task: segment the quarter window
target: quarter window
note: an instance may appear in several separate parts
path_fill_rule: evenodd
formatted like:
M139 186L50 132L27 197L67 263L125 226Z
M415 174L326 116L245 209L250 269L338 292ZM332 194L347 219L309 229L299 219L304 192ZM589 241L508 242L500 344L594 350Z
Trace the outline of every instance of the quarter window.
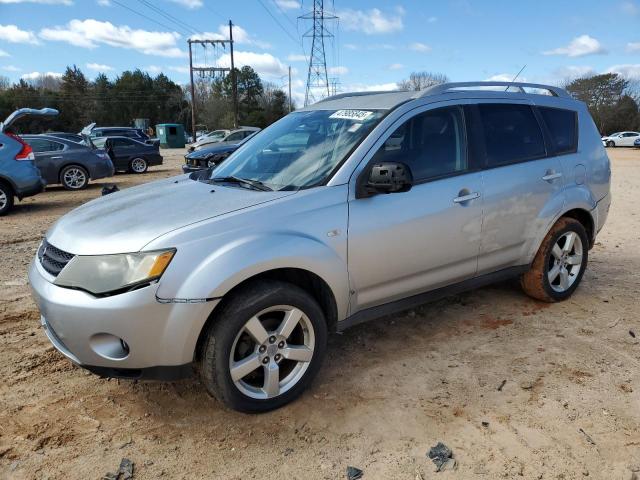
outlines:
M483 130L488 163L489 167L501 166L546 156L546 150L541 130L531 107L527 105L511 104L479 104L479 110L483 125Z
M416 182L449 175L467 170L467 159L464 138L464 122L460 107L446 107L429 111L415 116L400 126L386 141L373 158L373 163L388 162L400 162L409 166Z
M574 153L577 151L577 116L575 111L556 108L542 107L538 107L540 113L546 125L554 145L555 154Z

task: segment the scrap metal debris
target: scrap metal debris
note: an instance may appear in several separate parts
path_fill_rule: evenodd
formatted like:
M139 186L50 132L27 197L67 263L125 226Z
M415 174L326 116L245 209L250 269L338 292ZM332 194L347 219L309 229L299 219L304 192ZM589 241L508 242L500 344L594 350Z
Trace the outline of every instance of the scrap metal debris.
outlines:
M133 462L127 458L122 458L119 467L118 471L115 473L108 473L103 476L103 480L130 480L133 478L134 466Z
M444 444L442 442L438 442L435 446L430 449L428 453L428 457L433 461L437 468L436 471L439 472L446 470L451 470L455 469L457 465L457 461L452 458L452 450Z
M578 431L583 434L585 438L588 442L589 443L593 445L596 445L595 441L581 428L580 427Z
M350 466L348 466L346 471L347 477L348 480L358 480L363 478L363 471L360 469L356 467Z

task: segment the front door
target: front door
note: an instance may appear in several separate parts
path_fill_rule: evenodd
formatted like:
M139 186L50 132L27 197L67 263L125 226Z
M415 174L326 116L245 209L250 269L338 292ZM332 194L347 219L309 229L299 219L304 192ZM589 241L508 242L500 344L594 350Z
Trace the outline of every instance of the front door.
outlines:
M482 196L481 173L472 171L467 153L463 110L458 106L449 106L424 111L400 120L370 160L370 164L382 162L401 162L410 167L415 185L407 192L375 195L364 198L352 198L349 204L348 259L352 295L351 313L471 278L476 274L482 218ZM362 175L368 175L369 168L365 168Z

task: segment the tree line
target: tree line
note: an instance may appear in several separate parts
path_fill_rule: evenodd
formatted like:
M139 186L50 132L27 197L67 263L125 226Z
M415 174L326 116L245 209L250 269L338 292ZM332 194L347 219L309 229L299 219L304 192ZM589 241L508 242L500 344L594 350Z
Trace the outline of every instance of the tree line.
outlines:
M6 77L0 77L0 119L4 119L17 108L57 108L60 113L57 117L49 118L28 117L16 125L21 133L37 133L49 131L79 132L83 127L93 122L101 126L132 126L136 118L148 118L151 126L161 123L182 123L189 132L191 128L191 101L188 88L174 82L162 73L154 77L139 69L123 72L114 79L110 79L104 74L100 74L93 80L88 79L76 65L67 67L62 77L42 76L33 80L22 79L16 83L11 83ZM240 124L256 126L263 128L288 113L288 96L280 89L262 81L256 72L248 66L236 70L238 88ZM233 127L231 75L223 77L209 81L201 80L197 82L196 101L197 123L206 125L208 129Z

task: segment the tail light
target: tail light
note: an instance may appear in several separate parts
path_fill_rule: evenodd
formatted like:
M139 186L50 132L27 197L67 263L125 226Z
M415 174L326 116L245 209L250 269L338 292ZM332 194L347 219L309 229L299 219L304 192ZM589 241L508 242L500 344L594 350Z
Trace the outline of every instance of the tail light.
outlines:
M22 139L18 136L14 134L6 133L6 135L10 137L19 142L22 146L21 150L18 153L14 159L18 161L25 160L34 160L34 155L32 147L29 145Z

